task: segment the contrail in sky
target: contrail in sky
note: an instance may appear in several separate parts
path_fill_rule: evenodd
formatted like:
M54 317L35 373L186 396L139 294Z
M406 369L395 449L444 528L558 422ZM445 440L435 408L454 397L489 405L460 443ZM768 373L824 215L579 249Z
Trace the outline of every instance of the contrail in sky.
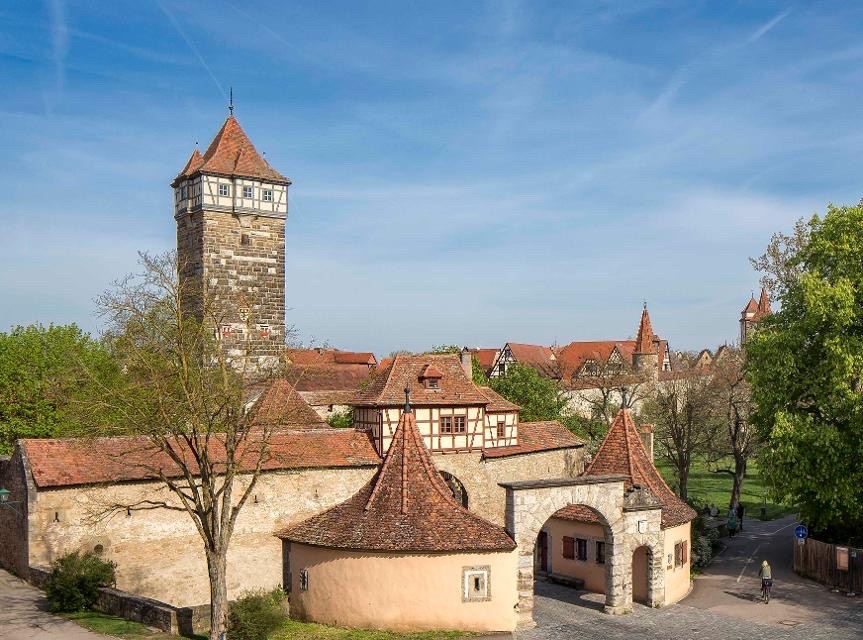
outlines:
M174 16L170 13L161 0L155 0L159 7L169 20L175 29L198 59L201 64L211 78L226 101L228 100L228 96L220 82L216 77L198 49L192 41L186 34Z
M789 9L779 14L756 30L748 39L746 43L754 43L762 37L790 14L791 10Z

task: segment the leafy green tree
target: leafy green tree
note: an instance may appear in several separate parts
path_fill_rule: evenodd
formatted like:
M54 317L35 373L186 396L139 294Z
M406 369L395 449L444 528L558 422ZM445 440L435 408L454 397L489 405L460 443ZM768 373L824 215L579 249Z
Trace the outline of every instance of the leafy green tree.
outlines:
M334 412L328 417L326 421L331 427L338 428L348 428L353 427L353 412L351 407L347 407L346 409Z
M802 516L814 530L841 540L863 530L863 398L863 207L829 207L825 217L813 216L804 234L807 241L785 258L784 272L794 274L780 297L781 309L764 320L746 346L754 409L751 421L758 427L767 447L758 460L774 495L782 501L799 506Z
M66 413L70 400L82 383L83 369L102 371L102 376L118 372L113 359L103 344L93 339L74 325L37 325L17 326L8 333L0 333L0 453L10 453L17 438L39 438L72 435L76 421Z

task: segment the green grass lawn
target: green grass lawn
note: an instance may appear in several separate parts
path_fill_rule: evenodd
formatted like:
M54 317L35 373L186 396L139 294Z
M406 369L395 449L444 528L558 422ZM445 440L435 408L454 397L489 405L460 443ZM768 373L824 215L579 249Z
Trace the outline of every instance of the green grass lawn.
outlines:
M688 484L689 496L703 502L715 504L723 514L727 512L732 488L732 479L731 474L711 472L703 461L697 461L693 465ZM757 462L753 461L748 464L747 471L742 488L741 499L745 509L745 516L767 520L778 518L793 511L786 506L768 501L766 489L759 474ZM657 459L656 464L669 486L676 490L676 475L671 467L661 460ZM765 516L761 517L761 507L765 507Z
M271 636L271 640L453 640L477 635L463 632L439 631L405 634L383 631L340 628L288 620L283 627ZM96 611L84 611L62 615L66 618L94 632L127 640L186 640L181 637L153 630L142 624ZM201 639L206 636L196 636Z

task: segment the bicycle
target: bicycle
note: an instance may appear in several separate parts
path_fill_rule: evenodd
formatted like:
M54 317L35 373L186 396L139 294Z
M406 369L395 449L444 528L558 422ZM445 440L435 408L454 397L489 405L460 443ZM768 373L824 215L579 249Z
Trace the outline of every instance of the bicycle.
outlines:
M761 590L762 594L762 597L764 604L768 604L770 600L770 591L772 584L772 580L766 579L762 581L762 586Z

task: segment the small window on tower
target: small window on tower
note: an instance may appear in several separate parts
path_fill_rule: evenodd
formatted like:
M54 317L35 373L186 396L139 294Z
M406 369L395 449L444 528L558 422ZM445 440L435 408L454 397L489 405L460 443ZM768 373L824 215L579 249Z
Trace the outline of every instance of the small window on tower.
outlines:
M253 188L250 186L244 186L243 189L243 198L252 198L253 196Z
M241 245L246 246L250 246L251 244L251 239L249 235L250 234L244 233L242 234L241 235Z
M229 185L225 184L219 184L218 190L219 196L229 196Z
M270 189L263 189L262 192L262 200L266 202L272 202L273 200L273 191Z

